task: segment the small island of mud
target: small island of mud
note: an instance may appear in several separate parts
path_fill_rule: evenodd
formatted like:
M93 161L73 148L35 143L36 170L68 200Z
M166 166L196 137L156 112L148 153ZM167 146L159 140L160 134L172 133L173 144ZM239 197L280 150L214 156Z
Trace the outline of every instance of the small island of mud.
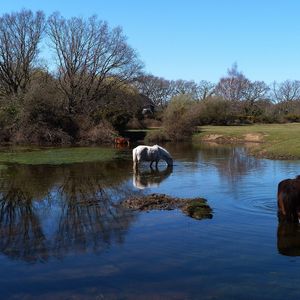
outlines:
M132 197L123 201L121 204L124 208L141 211L162 210L166 210L181 209L182 212L190 217L200 220L201 219L212 218L212 210L207 203L207 200L202 198L176 198L163 194L150 194L150 195L138 197Z

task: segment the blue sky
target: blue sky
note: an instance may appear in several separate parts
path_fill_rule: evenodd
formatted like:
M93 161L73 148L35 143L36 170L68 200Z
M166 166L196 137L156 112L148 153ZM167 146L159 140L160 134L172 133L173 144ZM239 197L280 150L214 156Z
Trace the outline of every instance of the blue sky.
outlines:
M174 80L179 79L199 81L203 79L217 82L236 61L240 70L251 80L264 80L267 84L275 80L279 82L288 79L300 79L300 1L294 0L251 0L246 1L240 0L111 0L86 0L82 1L54 0L49 1L33 0L0 0L0 14L19 10L25 8L35 11L42 10L48 15L55 11L59 11L66 18L74 16L88 17L95 14L101 19L107 21L111 27L121 26L130 46L136 49L145 65L145 70L155 75Z

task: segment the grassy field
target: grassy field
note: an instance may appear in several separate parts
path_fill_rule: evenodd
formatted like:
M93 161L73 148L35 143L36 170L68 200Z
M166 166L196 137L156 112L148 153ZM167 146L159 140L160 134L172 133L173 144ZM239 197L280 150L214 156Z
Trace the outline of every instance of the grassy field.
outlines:
M203 140L214 142L228 143L236 143L257 142L257 145L249 148L250 153L262 157L278 159L300 159L300 123L291 123L289 124L271 124L236 126L204 126L200 127L200 132L196 134L193 138L195 142Z
M5 149L0 150L0 164L11 163L28 164L32 165L49 164L55 165L85 162L102 161L112 160L116 153L114 149L109 148L95 147L79 147L77 148L61 148L39 149L30 148L28 149L21 148Z

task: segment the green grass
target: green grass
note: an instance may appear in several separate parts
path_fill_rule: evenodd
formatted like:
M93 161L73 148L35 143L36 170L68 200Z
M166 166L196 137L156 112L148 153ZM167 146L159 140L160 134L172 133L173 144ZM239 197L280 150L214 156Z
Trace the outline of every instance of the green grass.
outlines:
M76 148L61 148L57 149L53 148L47 149L27 149L27 150L15 148L16 149L3 149L0 153L0 164L7 163L13 163L33 165L49 164L54 165L77 163L85 162L102 161L107 161L112 159L115 157L116 151L110 148L94 147L89 148L87 147L80 147Z
M261 143L256 146L251 148L250 152L258 156L283 159L300 159L300 123L291 123L287 124L270 124L239 126L204 126L200 127L200 132L193 137L195 141L201 140L209 135L221 135L226 142L226 138L241 142L245 141L245 135L250 134L258 135L262 138Z

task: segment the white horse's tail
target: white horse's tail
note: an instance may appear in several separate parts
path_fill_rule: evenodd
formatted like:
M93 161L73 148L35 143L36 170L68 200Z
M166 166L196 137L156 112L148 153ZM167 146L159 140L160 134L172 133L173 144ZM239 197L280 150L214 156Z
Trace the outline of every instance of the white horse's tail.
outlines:
M138 161L137 154L137 150L135 147L132 151L133 161L133 167L136 168L137 166Z

